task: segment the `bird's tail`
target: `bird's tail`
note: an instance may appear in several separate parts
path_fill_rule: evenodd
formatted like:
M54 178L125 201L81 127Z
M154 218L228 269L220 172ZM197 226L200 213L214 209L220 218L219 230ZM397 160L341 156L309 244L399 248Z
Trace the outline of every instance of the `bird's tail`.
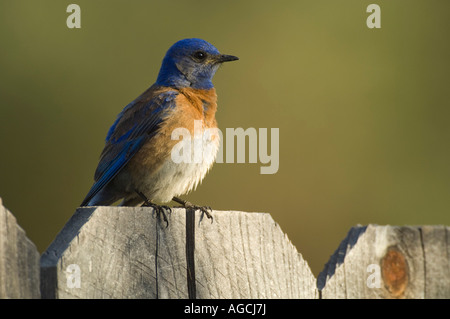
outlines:
M94 194L92 194L92 188L91 190L87 195L81 204L80 207L89 206L108 206L119 200L123 196L119 196L113 192L109 192L108 193L107 188L103 188L103 189Z

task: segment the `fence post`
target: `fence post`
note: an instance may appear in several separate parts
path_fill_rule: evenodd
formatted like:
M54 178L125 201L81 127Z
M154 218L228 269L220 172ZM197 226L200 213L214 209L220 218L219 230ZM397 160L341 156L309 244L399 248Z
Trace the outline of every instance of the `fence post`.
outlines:
M450 226L385 226L373 225L353 227L340 245L316 280L305 261L269 214L228 211L215 211L213 224L208 219L200 221L200 213L195 213L194 256L196 298L434 298L450 298ZM0 298L188 298L186 250L186 226L185 209L177 208L168 216L169 226L155 218L151 208L131 207L94 207L78 209L40 259L35 246L26 236L14 217L2 204L0 198Z
M389 226L369 225L353 227L349 232L318 277L318 286L322 298L450 298L450 228L445 226Z
M0 197L0 298L40 298L39 285L39 254L35 246L27 237L23 229L18 225L15 217L3 206Z
M41 295L45 298L187 298L185 210L176 207L168 217L169 226L155 218L152 208L130 207L79 208L41 258L43 290ZM307 264L269 214L255 213L213 211L214 223L207 219L199 221L201 215L198 211L195 216L195 241L196 293L198 298L317 298L316 281Z

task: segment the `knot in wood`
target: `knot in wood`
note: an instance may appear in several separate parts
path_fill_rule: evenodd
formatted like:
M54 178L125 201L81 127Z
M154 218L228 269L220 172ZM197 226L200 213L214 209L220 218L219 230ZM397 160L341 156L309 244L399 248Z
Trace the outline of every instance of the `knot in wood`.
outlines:
M392 296L392 297L397 298L402 297L405 291L408 284L409 271L407 262L405 256L397 247L393 246L389 247L381 262L382 274L383 279L386 287Z

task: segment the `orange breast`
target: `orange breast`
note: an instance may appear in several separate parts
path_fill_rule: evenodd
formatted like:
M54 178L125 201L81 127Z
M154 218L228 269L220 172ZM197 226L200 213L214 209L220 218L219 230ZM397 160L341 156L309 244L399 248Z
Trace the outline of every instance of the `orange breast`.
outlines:
M215 114L217 109L217 96L214 88L209 90L202 90L189 88L179 89L180 93L176 99L176 107L165 117L164 122L159 131L152 139L149 143L146 143L130 162L129 164L133 166L133 174L150 174L158 169L166 160L170 160L171 152L172 149L180 140L172 140L172 131L177 128L187 128L193 137L195 120L202 122L202 129L217 128L217 123L215 118ZM219 135L213 129L211 138L212 142L218 145L219 141Z

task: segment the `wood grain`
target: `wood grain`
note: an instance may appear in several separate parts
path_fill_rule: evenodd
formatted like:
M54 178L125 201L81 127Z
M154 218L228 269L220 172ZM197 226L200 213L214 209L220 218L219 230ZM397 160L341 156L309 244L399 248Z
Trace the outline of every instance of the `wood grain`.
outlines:
M351 229L316 280L310 270L309 266L269 214L232 211L213 211L214 223L208 219L202 220L199 211L194 214L194 245L186 245L186 214L184 209L177 208L168 216L169 226L155 217L152 208L130 207L91 207L78 209L41 257L39 266L39 254L14 217L0 202L0 298L150 298L154 299L177 298L189 298L186 256L195 261L191 264L196 281L190 281L191 295L201 299L222 298L253 298L257 299L276 298L312 299L321 298L450 298L450 227L441 225L429 226L382 226L378 225L356 226Z
M24 230L18 225L15 217L3 206L0 197L0 298L40 298L39 285L39 254L34 244L27 238Z
M318 286L322 298L450 298L449 249L449 227L441 226L387 226L369 225L353 227L318 277ZM378 276L380 287L374 287L374 280Z
M79 208L41 258L42 280L45 284L42 293L44 298L187 298L185 226L185 210L176 208L169 217L169 227L154 218L152 208L116 207ZM214 223L207 220L199 221L201 213L196 213L195 247L196 287L197 298L317 298L316 281L307 264L269 214L226 211L213 211ZM69 275L66 270L71 264L79 265L81 276L81 288L70 288L66 281Z

